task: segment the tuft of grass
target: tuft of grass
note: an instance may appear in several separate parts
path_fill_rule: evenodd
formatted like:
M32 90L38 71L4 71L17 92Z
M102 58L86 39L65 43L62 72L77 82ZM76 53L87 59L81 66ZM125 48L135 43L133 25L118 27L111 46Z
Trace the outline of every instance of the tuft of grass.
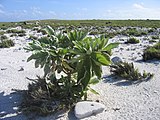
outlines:
M149 60L157 59L160 60L160 42L158 42L158 43L151 47L146 48L143 53L143 59L144 61Z
M150 38L155 39L159 39L159 36L153 36Z
M130 38L124 43L129 44L127 43L132 44L136 44L140 42L139 39L137 39L133 37Z
M1 40L0 43L0 48L7 48L11 47L15 45L13 41L12 40L4 39L6 40Z
M113 74L117 76L121 77L128 80L135 81L139 80L143 81L144 80L148 80L152 78L153 76L153 74L151 73L146 73L144 70L143 74L139 73L138 69L135 68L133 63L121 62L123 63L114 64L110 66L111 69L110 70L112 73Z

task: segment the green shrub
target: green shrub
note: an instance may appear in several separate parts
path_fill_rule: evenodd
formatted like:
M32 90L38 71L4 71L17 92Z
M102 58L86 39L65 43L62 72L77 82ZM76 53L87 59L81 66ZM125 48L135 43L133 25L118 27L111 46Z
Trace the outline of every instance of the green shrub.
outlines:
M8 48L14 46L14 42L11 40L4 39L6 40L1 40L0 43L0 48Z
M148 47L148 48L144 50L143 55L143 59L144 61L149 60L157 59L160 60L160 42L158 42L158 43L151 47Z
M124 43L128 44L128 43L132 44L136 44L140 42L139 40L133 37L131 38L130 38Z
M92 84L96 84L101 79L102 69L102 65L106 66L110 64L110 57L112 49L118 46L118 43L112 43L108 44L108 40L103 36L95 38L88 37L88 32L76 31L68 32L67 34L61 33L56 33L49 25L46 30L48 36L45 40L45 37L38 40L33 40L33 42L25 49L34 53L28 58L28 62L33 59L35 60L35 68L40 67L44 69L44 77L39 79L34 83L30 84L28 90L25 95L25 98L22 104L22 110L43 115L55 112L58 109L70 108L77 102L82 99L87 99L87 91L89 90L94 93L99 94L89 86ZM57 74L60 74L60 78L56 77Z
M115 64L110 66L111 67L111 71L114 75L124 78L128 80L136 81L137 80L148 80L152 78L153 76L154 75L150 73L146 73L144 70L143 74L139 73L138 69L135 68L133 64L133 63L122 62L122 63Z

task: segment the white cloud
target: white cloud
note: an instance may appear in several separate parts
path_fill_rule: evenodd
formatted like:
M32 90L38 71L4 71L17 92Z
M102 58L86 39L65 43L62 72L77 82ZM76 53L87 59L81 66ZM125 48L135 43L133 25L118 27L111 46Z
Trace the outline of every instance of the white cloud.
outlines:
M142 4L138 4L136 3L132 5L134 6L133 7L136 9L146 9Z
M42 13L39 7L32 7L30 8L31 10L32 15L37 16L38 15L42 15Z
M49 11L49 14L54 16L58 15L53 11Z

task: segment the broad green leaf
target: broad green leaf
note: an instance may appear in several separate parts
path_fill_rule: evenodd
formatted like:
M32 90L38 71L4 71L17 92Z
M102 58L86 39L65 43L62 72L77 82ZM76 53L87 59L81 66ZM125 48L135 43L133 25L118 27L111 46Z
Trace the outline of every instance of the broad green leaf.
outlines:
M46 31L49 36L50 34L50 36L55 34L55 31L51 28L53 27L47 26L48 27L44 30Z
M110 59L108 55L108 57L104 54L97 52L96 54L96 58L98 62L99 62L103 65L109 65L110 63Z
M115 48L120 44L118 43L111 43L108 45L104 48L103 47L103 51L110 51L114 48Z

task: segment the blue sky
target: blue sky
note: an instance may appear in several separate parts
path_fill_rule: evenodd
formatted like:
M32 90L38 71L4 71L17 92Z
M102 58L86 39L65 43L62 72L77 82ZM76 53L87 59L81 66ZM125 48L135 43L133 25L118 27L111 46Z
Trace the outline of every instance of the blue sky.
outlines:
M160 0L0 0L0 22L17 21L29 20L40 19L160 19Z

